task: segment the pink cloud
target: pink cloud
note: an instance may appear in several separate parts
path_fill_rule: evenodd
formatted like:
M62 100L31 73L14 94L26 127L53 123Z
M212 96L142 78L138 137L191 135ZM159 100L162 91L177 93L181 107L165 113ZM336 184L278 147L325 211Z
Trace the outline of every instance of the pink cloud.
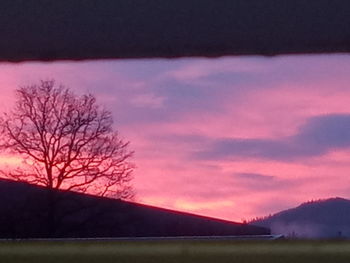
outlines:
M164 98L153 94L138 94L140 95L136 95L131 99L131 103L135 105L137 107L145 107L156 108L160 108L163 106L164 102Z
M193 159L193 153L204 149L210 142L222 139L259 140L269 141L282 140L298 135L302 126L308 123L312 117L334 114L350 114L349 89L350 56L289 56L275 58L263 58L253 57L210 59L191 59L168 61L118 61L5 64L0 64L1 106L1 110L11 107L14 101L13 90L20 85L31 84L43 78L53 78L71 88L77 93L88 92L96 94L100 103L112 110L116 117L116 126L124 139L131 140L131 147L136 151L134 160L138 168L135 172L134 184L139 202L216 217L238 221L277 212L308 200L336 196L350 197L347 187L349 180L347 175L349 168L348 159L350 152L346 147L330 149L294 161L238 155L229 158L205 159Z

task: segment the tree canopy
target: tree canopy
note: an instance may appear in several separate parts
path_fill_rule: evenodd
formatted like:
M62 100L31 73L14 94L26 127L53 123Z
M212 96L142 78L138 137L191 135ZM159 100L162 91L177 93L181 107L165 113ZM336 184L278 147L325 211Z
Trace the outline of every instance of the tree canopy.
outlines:
M42 81L38 84L21 87L16 90L16 100L14 108L10 111L2 115L0 122L2 130L2 140L1 144L2 150L22 157L22 165L14 170L4 172L5 176L17 180L24 181L45 186L50 189L59 189L86 192L102 196L109 196L126 199L131 198L133 193L130 183L134 166L129 160L133 153L129 149L129 142L121 139L117 131L113 130L113 120L111 112L98 105L94 96L90 94L79 96L63 86L58 85L53 81Z

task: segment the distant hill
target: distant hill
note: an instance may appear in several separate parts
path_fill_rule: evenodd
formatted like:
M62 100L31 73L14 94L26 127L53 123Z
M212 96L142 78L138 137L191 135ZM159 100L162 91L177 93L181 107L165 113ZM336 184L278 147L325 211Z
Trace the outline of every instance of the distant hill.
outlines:
M249 235L270 234L269 229L217 219L185 213L139 204L124 201L65 191L54 191L54 202L50 201L50 193L46 188L10 180L0 179L0 238L30 238L63 237L83 238L88 237L153 237L176 236L200 236L223 235Z
M314 201L304 203L297 207L283 211L262 219L253 221L252 224L270 228L273 235L274 234L283 234L288 237L303 238L350 238L350 200L337 197L324 200Z

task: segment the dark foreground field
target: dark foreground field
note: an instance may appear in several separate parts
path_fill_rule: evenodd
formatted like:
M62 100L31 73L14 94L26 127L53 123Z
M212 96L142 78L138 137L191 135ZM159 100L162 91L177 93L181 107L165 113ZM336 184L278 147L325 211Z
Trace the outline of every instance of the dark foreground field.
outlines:
M79 262L89 263L96 262L104 263L113 262L197 262L205 263L206 262L214 263L225 262L245 263L270 262L296 263L294 262L316 262L320 263L325 262L350 262L350 242L333 241L329 242L323 241L315 241L311 242L301 241L264 241L256 242L249 241L245 242L227 241L165 241L159 242L153 241L143 242L123 242L119 241L101 242L80 241L76 242L62 242L58 241L42 242L35 241L27 242L20 241L16 242L6 242L0 243L0 262L27 262L58 262L62 263Z

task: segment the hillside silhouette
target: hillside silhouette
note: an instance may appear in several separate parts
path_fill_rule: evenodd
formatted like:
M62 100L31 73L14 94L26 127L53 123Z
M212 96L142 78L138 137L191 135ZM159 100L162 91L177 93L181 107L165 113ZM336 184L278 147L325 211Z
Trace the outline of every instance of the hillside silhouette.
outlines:
M35 238L58 237L80 238L101 237L147 237L192 236L249 235L270 234L269 229L217 219L139 204L113 199L66 191L55 191L55 231L51 234L47 219L49 201L47 188L4 179L0 179L0 238Z
M252 221L252 224L270 228L273 234L283 234L288 237L297 238L350 238L350 200L337 197L324 200L306 202L295 208L285 210L265 218Z

